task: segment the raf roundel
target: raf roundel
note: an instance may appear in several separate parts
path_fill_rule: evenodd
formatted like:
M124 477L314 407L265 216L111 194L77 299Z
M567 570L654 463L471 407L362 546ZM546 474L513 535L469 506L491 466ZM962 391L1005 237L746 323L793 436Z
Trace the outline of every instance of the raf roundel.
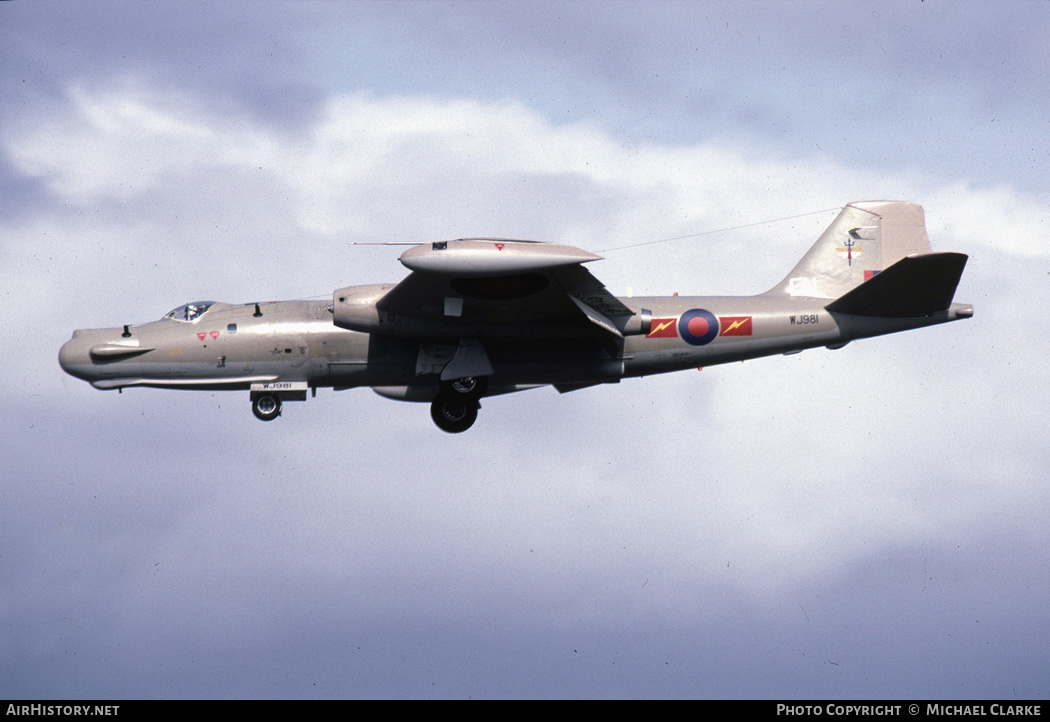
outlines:
M678 331L681 338L688 343L695 346L700 346L708 344L718 336L719 330L718 318L708 311L701 309L692 309L682 314L678 321Z

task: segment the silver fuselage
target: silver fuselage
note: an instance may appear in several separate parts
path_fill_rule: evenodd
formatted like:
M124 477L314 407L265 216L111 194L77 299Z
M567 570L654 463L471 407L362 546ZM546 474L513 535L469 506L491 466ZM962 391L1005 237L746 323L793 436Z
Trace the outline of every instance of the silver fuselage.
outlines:
M167 318L139 325L77 331L61 349L59 359L63 370L103 390L138 386L186 389L248 389L254 383L305 382L309 387L403 387L417 390L400 398L426 401L429 387L436 393L439 378L419 366L421 349L456 339L401 337L339 329L333 323L329 304L317 301L288 301L257 304L216 304L192 322ZM946 311L919 317L887 318L852 316L828 312L819 298L787 299L761 295L744 297L659 297L619 299L632 309L645 309L653 320L645 332L612 340L600 334L567 337L481 338L494 370L491 380L492 391L547 384L585 385L794 352L821 346L837 348L852 340L952 321L973 315L969 305L954 304ZM721 322L710 340L668 327L661 334L660 324L675 323L692 310L702 310Z

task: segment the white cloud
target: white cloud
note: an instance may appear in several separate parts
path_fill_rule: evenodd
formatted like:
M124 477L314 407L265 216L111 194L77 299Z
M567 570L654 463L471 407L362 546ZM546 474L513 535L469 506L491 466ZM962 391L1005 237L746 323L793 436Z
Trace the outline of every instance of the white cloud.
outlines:
M169 184L184 192L199 176L241 168L265 166L272 162L273 140L259 129L209 113L205 104L181 94L156 92L131 81L116 87L101 88L73 85L67 92L68 104L47 117L32 118L4 139L7 148L17 166L30 176L42 177L63 199L85 207L108 201L123 201L164 191Z
M1035 259L1050 257L1050 199L1028 197L1005 185L989 188L976 188L963 180L946 187L934 190L927 202L930 231L942 230L945 236L954 239L968 248L997 250L1014 257Z
M334 96L312 126L296 137L283 134L243 118L226 118L195 98L160 93L129 83L113 88L71 87L68 105L6 133L5 144L21 171L44 178L66 201L86 207L102 202L143 200L143 196L184 202L188 214L208 200L192 193L204 180L228 177L224 206L231 214L240 205L255 206L248 189L233 186L261 173L270 192L287 203L299 229L324 235L399 237L422 241L483 227L570 237L582 246L605 247L798 214L871 197L910 197L924 202L948 241L996 247L1005 252L1025 256L1045 255L1047 245L1038 241L1047 201L1026 197L1006 187L976 189L961 181L946 188L916 176L885 177L825 162L807 161L709 143L687 146L631 145L588 123L555 124L521 103L361 95Z

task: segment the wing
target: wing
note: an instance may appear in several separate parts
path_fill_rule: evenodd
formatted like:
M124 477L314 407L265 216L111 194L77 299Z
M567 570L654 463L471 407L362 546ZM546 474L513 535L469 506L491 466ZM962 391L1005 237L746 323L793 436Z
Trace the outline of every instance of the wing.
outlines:
M620 337L633 325L640 325L638 315L608 292L602 283L580 265L602 257L569 246L499 239L468 239L415 246L398 259L413 272L376 301L377 314L399 335L455 338L515 337Z

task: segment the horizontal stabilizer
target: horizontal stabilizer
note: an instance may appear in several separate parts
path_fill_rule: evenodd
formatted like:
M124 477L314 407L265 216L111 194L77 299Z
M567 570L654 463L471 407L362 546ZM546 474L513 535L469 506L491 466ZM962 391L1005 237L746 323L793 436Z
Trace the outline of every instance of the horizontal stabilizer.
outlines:
M968 258L965 254L946 252L904 257L892 265L826 306L830 312L872 317L898 317L921 316L945 311L949 308Z

